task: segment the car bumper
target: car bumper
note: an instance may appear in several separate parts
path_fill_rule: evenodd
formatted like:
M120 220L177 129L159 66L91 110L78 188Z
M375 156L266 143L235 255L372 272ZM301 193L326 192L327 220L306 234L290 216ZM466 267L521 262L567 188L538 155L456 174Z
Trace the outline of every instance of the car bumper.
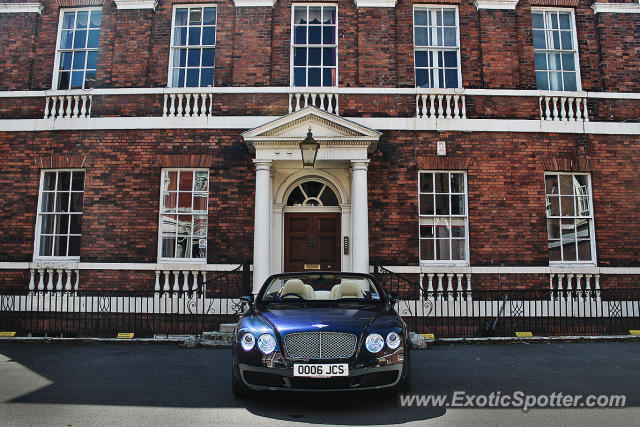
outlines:
M379 367L368 367L349 369L349 376L325 378L294 377L292 368L273 368L261 367L239 364L239 371L242 382L251 390L260 391L274 390L287 391L316 391L321 392L382 389L392 387L398 384L401 380L403 369L403 362L397 364Z

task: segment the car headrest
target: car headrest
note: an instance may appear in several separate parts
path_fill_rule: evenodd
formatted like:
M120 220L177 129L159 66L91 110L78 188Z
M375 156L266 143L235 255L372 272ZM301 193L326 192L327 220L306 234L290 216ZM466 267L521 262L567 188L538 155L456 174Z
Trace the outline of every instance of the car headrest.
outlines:
M355 281L344 281L340 286L340 298L363 298L363 294L359 284Z
M279 294L282 295L292 294L296 294L305 299L307 299L305 293L307 292L305 288L305 284L299 279L290 279L286 281ZM290 296L284 298L296 298L291 296Z
M312 286L311 286L307 284L304 285L305 291L305 299L310 300L316 299L315 298L315 292Z
M339 298L340 285L338 284L337 284L333 286L330 292L330 299L334 300Z

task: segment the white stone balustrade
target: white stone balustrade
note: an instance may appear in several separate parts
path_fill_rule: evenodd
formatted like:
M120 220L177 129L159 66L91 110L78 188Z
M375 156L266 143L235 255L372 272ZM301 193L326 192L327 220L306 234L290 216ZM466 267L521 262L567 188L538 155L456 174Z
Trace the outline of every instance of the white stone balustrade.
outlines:
M209 93L173 93L169 94L164 94L163 113L163 117L211 117L213 105L213 94Z
M444 118L451 119L466 119L466 103L464 95L452 94L430 94L425 93L416 95L416 117L421 118L435 118L440 119Z
M29 291L77 291L79 284L79 272L77 269L61 268L46 268L30 269L30 277L28 287Z
M317 93L290 93L288 106L289 108L289 113L305 108L309 106L313 106L319 109L327 112L331 114L339 115L339 101L338 94L330 93Z
M90 118L92 101L92 95L75 95L47 96L45 102L44 119L71 118Z
M156 293L165 292L189 292L199 290L201 286L204 291L206 279L206 271L190 270L182 269L184 270L155 270L155 284L154 289Z
M600 298L600 274L591 274L571 273L567 274L557 273L552 273L549 277L550 292L552 301L584 300L589 298L599 300Z
M589 122L588 116L587 97L574 97L552 96L540 96L539 100L540 116L542 120L563 121L568 121Z
M471 273L425 273L421 275L422 289L424 289L425 281L427 295L421 295L421 299L431 299L436 300L445 299L449 301L460 300L465 300L469 301L472 299L471 278Z

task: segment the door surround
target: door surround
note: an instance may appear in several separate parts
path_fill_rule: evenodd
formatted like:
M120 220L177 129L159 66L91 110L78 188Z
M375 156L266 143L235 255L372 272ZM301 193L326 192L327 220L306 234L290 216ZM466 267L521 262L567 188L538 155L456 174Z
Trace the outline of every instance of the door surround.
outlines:
M278 188L274 188L274 201L272 214L271 235L271 272L283 272L285 267L285 214L294 212L319 213L340 213L340 242L347 236L350 240L351 220L350 194L337 176L329 171L321 169L299 169L285 178ZM327 185L334 193L338 200L338 206L286 206L287 200L292 191L299 185L309 181L316 181ZM350 252L346 254L341 246L340 266L342 271L351 271L351 259ZM344 169L349 168L346 163Z

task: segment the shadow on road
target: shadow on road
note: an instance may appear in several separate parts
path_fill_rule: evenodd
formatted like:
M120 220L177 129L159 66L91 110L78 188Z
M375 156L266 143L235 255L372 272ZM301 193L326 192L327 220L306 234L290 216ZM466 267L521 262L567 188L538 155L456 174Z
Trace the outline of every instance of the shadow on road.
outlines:
M20 364L24 376L41 376L52 383L43 387L33 389L11 398L8 403L42 403L55 404L148 406L184 408L243 408L256 415L280 420L330 424L392 424L438 417L445 413L445 407L402 408L397 399L373 393L333 396L329 397L315 394L261 394L254 399L236 400L230 390L230 351L225 349L184 349L169 345L42 344L0 343L0 354L9 359L3 363ZM528 394L562 392L566 394L627 394L627 406L640 406L639 390L640 374L637 359L640 343L612 343L477 345L443 345L427 351L413 353L412 391L416 393L443 394L450 396L457 390L473 394L510 393L520 390ZM10 375L0 379L3 387L12 387L11 381L28 383L28 378ZM7 371L0 365L0 373Z

